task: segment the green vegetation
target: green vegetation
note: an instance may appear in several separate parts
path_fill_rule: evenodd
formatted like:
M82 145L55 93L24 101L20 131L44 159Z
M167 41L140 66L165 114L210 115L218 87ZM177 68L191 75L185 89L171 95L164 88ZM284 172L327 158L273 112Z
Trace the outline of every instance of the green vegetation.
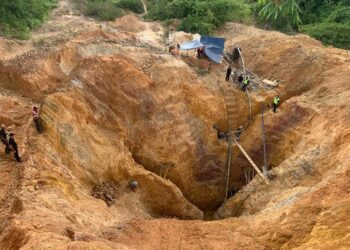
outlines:
M254 21L258 26L267 27L287 33L302 32L322 41L325 45L331 45L342 48L350 49L350 0L147 0L149 12L146 18L153 20L159 20L169 23L175 19L179 20L178 29L188 32L197 32L203 34L210 34L218 27L228 21L247 23ZM58 0L1 0L0 9L0 35L24 39L28 38L31 30L37 28L47 19L49 12L56 4ZM100 20L112 20L125 14L125 11L131 11L139 14L144 12L141 0L73 0L80 5L85 14Z
M280 26L284 26L291 30L297 27L302 23L300 16L301 10L298 4L298 0L286 0L282 1L262 0L257 0L261 8L259 12L259 17L263 18L263 19L271 21Z
M286 32L300 31L320 40L325 44L347 49L350 49L350 0L284 0L280 1L272 0L258 0L257 2L253 3L255 16L260 25L269 25L274 29Z
M58 0L1 0L0 9L0 35L11 38L28 39L30 35L31 30L39 27L47 18L51 9L56 6ZM122 10L129 10L138 13L143 13L143 6L141 0L79 0L79 6L83 6L82 11L86 14L101 20L112 20L123 15L125 12Z
M178 29L189 32L198 32L202 34L209 34L217 27L227 21L245 22L249 22L251 14L249 4L244 0L176 0L172 1L166 0L149 0L148 3L149 12L147 17L153 20L160 20L179 19L180 23Z
M86 4L84 12L86 15L91 16L97 19L102 20L113 20L124 15L124 10L128 10L140 14L144 12L143 7L141 0L86 0Z
M293 33L301 31L323 42L328 45L333 45L342 48L350 48L349 30L350 26L350 0L148 0L148 5L149 13L147 17L152 20L162 20L168 22L174 19L179 19L179 24L178 29L188 32L198 32L202 34L211 34L215 28L228 21L243 22L245 23L254 20L257 25L265 28L267 27L284 32Z
M87 0L85 9L84 13L89 16L91 16L99 20L114 20L114 19L123 15L123 12L113 1L109 0Z
M322 41L324 44L328 45L332 45L341 48L350 49L350 25L343 24L339 23L329 23L325 23L313 24L309 25L305 25L301 27L301 31L317 39Z
M21 39L25 39L29 37L30 30L38 27L45 21L48 16L49 12L56 4L56 0L1 0L0 9L0 34L7 37L17 38Z
M140 14L144 13L144 10L143 5L141 0L119 0L119 2L117 4L118 7L120 8L129 10L135 13Z

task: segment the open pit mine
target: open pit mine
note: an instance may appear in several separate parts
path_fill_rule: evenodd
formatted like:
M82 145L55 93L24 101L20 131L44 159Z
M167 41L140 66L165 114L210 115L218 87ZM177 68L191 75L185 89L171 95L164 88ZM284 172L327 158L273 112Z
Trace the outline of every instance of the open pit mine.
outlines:
M230 52L238 45L241 49L246 69L259 80L267 79L277 84L271 87L258 84L249 86L245 93L234 84L225 81L226 60L221 64L210 63L209 72L201 72L194 64L191 52L169 53L168 32L161 24L141 21L139 17L128 15L111 22L101 22L76 14L72 8L62 2L51 19L26 42L0 38L0 123L14 133L22 162L14 161L12 153L5 154L5 145L0 147L0 249L151 249L253 249L350 249L350 51L324 47L321 43L304 35L290 36L229 22L214 35L226 38L225 51ZM219 140L214 125L225 131L233 131L242 124L244 128L239 140ZM32 117L33 105L38 106L44 132L37 133ZM281 102L276 113L272 113L271 104L277 94ZM189 41L190 34L174 33L179 42ZM252 163L262 172L257 172Z

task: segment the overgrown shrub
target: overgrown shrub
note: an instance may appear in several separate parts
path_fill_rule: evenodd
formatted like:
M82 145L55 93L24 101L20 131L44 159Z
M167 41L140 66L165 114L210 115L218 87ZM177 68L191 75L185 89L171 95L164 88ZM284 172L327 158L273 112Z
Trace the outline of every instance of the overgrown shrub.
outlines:
M327 44L342 48L349 48L350 44L349 34L350 24L350 0L294 0L294 4L298 4L300 11L300 16L301 22L296 25L291 26L288 23L290 19L288 16L288 11L283 12L283 9L278 9L277 6L288 2L269 0L258 0L261 2L275 6L279 13L273 12L265 12L265 14L273 15L274 13L276 18L269 18L267 20L261 16L262 10L266 5L262 4L252 4L255 15L258 24L263 27L267 25L272 28L284 32L290 32L301 31ZM288 6L287 10L291 10L293 8Z
M144 10L143 5L141 0L119 0L119 3L118 1L117 6L123 9L126 9L132 11L132 12L140 14L144 12Z
M321 41L325 44L329 45L333 45L337 47L346 49L350 49L350 25L346 24L336 23L321 23L317 24L305 25L301 27L301 31Z
M344 24L346 23L350 25L350 6L338 6L335 10L331 12L329 16L327 17L325 21L328 22L342 23Z
M201 34L207 34L211 33L215 26L216 21L214 16L210 9L206 15L200 16L194 16L190 15L182 19L182 20L179 25L178 29L183 31L190 32L197 32Z
M123 11L114 3L110 0L88 0L86 3L86 9L85 14L96 18L96 19L103 20L114 20L114 19L123 15Z
M250 22L250 7L245 0L178 0L174 1L164 0L149 0L148 3L149 12L148 17L153 20L157 20L180 19L180 23L178 27L179 30L194 32L199 32L203 34L209 34L217 27L227 21L231 21Z
M30 32L30 30L38 27L45 21L48 16L49 12L55 5L57 1L55 0L25 0L27 1L19 0L1 0L0 9L0 34L4 35L8 37L12 37L22 39L28 39Z

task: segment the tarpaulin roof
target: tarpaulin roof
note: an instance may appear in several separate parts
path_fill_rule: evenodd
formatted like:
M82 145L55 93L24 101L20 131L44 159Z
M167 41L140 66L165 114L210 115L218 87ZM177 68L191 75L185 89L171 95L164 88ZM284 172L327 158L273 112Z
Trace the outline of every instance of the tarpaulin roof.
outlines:
M180 45L180 50L187 50L196 49L201 47L205 47L205 53L208 57L208 58L217 63L221 63L222 59L222 55L224 50L225 39L223 38L212 37L206 36L201 36L200 41L196 40L190 41L191 42L186 42Z
M205 47L205 53L208 57L209 58L213 61L217 63L221 63L222 59L222 53L223 51L221 47L218 47L214 45L209 45Z
M187 42L180 45L180 50L189 50L199 48L204 46L200 41L196 40L188 42Z
M205 54L213 61L217 63L221 63L222 59L222 55L224 50L225 39L223 38L212 37L206 36L201 36L200 43L204 44L205 48Z

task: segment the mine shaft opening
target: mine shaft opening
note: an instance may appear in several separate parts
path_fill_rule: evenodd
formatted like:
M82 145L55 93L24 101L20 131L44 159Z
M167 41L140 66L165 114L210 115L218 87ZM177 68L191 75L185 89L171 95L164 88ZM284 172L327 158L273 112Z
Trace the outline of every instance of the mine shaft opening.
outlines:
M229 174L227 162L229 144L219 140L210 142L204 141L202 133L212 133L211 137L216 137L216 131L211 128L203 129L200 121L189 118L185 118L184 126L188 126L188 135L194 140L194 144L186 145L185 150L193 154L187 159L182 155L178 155L179 159L175 159L171 156L164 156L161 152L167 147L166 143L160 147L152 149L152 142L142 142L143 131L139 131L134 140L130 139L126 142L135 162L147 170L154 173L165 182L169 182L180 190L186 200L201 210L204 214L204 220L220 219L215 215L225 201L233 197L259 174L256 169L262 174L263 170L262 166L267 165L262 148L263 143L260 132L254 131L261 121L261 111L267 112L271 108L266 103L261 110L261 104L270 100L265 98L262 102L255 99L253 104L250 95L258 91L269 91L274 94L273 87L269 81L264 87L256 75L238 63L236 64L238 74L248 73L252 81L246 92L242 90L238 83L234 83L228 87L218 80L222 75L220 67L212 67L210 73L197 70L193 65L189 64L198 77L209 77L211 82L215 82L220 97L225 104L226 118L220 122L213 120L212 124L218 122L223 130L230 133L234 136L236 128L243 124L244 130L240 143L242 143L241 149L234 143L230 151L231 161ZM109 183L103 183L104 188L109 189L99 193L93 191L101 187L95 185L91 192L94 197L104 200L109 206L118 201L118 195L114 195L113 189ZM268 141L265 148L266 151L275 155L274 149L276 145L274 141ZM281 162L280 157L269 158L268 163L273 162L268 166L275 165ZM272 131L280 131L270 124L267 124L267 135L271 136ZM221 148L214 153L208 151L208 143ZM127 193L127 183L134 180L125 178L122 189ZM240 110L232 108L240 102L244 103L244 109ZM163 212L160 208L157 212L153 213L155 217L163 217ZM194 177L185 179L182 171ZM238 116L232 117L232 111L238 112ZM185 172L192 168L194 172ZM199 128L193 125L201 124ZM174 150L175 155L180 153ZM255 169L251 166L253 161ZM276 137L282 137L279 133Z

